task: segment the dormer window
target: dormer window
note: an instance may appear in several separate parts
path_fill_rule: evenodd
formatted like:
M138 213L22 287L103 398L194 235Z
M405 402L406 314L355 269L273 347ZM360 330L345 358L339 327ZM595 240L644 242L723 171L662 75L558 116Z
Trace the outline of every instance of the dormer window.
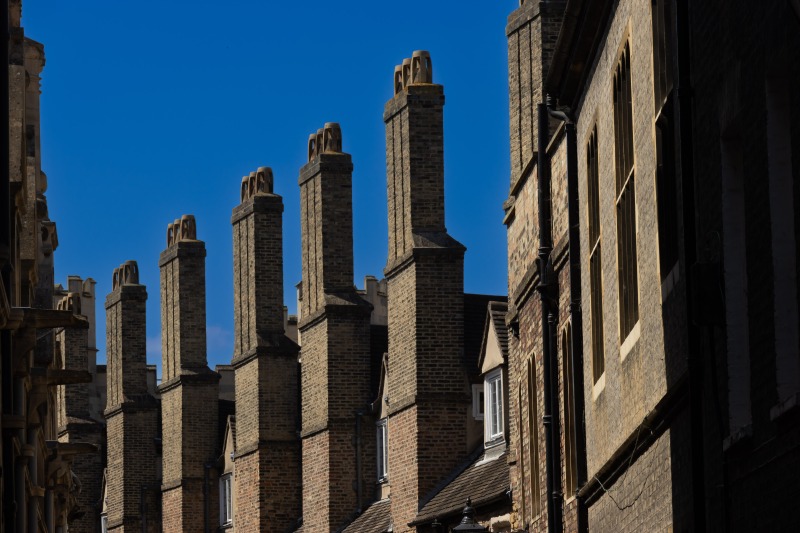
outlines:
M491 444L504 439L503 387L502 382L502 369L498 368L486 374L484 381L484 396L485 402L484 417L485 439L486 445Z
M376 423L377 471L378 482L382 483L388 480L388 464L387 419L383 418Z
M220 478L220 526L228 526L232 524L233 520L232 497L232 478L231 474L226 474Z

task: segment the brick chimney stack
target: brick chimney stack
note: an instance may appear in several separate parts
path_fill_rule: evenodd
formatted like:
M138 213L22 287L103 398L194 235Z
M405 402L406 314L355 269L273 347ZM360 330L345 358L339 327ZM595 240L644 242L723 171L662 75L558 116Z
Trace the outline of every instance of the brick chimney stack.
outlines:
M444 216L443 87L433 83L433 66L427 51L416 51L394 70L394 96L385 106L389 235L389 255L385 273L387 279L389 343L388 396L388 458L392 513L394 524L409 524L416 515L420 501L440 483L465 455L467 438L462 416L470 404L463 362L463 259L465 248L446 233ZM412 432L395 428L417 428Z
M281 197L273 193L273 174L270 168L262 167L243 178L241 184L241 202L232 212L234 255L234 357L236 405L236 455L234 461L234 479L236 499L234 523L238 531L286 531L296 524L301 512L300 443L297 433L298 421L298 346L284 334L282 222L283 205Z
M342 526L359 508L358 493L365 494L374 487L374 475L369 476L370 467L362 468L361 491L353 483L356 477L355 412L364 409L369 401L370 351L370 305L357 295L353 282L352 215L352 164L350 155L342 152L342 136L338 123L329 123L309 137L308 163L300 169L302 249L302 290L300 331L302 338L301 382L303 403L302 410L303 489L304 529L310 531L333 531ZM362 457L361 464L374 464Z
M162 502L163 530L168 531L202 531L204 516L204 478L208 464L216 461L217 445L219 375L208 368L206 356L205 273L205 244L197 239L195 220L190 214L167 226L167 248L161 254L159 262L161 274L162 369L163 377L159 389L162 400L162 445L163 449ZM212 489L208 494L209 521L215 524L218 519L218 491Z
M147 391L146 358L146 286L139 284L139 267L135 261L127 261L113 271L112 292L106 297L107 373L107 406L104 414L107 422L107 440L106 511L108 519L108 532L142 532L142 495L145 499L147 531L154 533L161 531L158 514L159 504L157 497L158 475L155 439L159 434L158 403Z

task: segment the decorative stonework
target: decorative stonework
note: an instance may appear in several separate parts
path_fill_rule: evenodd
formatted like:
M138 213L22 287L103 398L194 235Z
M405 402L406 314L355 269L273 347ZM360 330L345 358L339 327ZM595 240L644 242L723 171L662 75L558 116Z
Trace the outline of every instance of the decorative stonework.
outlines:
M167 230L167 245L168 247L180 241L191 240L197 240L196 235L196 223L194 215L183 215L180 220L176 219L173 223L168 225Z

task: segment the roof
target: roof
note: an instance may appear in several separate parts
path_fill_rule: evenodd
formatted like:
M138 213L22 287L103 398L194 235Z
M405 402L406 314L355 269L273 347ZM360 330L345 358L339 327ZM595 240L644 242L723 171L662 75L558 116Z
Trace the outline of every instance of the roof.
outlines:
M478 363L482 346L486 319L487 307L490 302L507 302L507 297L503 295L464 294L464 362L471 381L475 381L480 373Z
M508 311L508 306L507 302L490 301L487 306L487 310L479 357L477 363L479 371L483 368L487 350L487 342L489 341L490 327L493 327L498 341L498 346L504 361L508 361L508 329L505 318Z
M489 303L489 318L492 320L504 358L508 356L508 329L505 318L508 311L508 306L507 302L498 302L494 301Z
M477 509L483 506L496 502L504 497L510 488L510 481L507 460L508 452L506 448L500 455L495 458L487 459L487 453L483 453L429 501L424 506L410 525L416 525L432 521L436 518L440 519L447 516L461 513L467 499L471 498L473 507Z
M343 533L386 533L391 531L391 517L390 500L384 499L373 503L356 519L341 532Z

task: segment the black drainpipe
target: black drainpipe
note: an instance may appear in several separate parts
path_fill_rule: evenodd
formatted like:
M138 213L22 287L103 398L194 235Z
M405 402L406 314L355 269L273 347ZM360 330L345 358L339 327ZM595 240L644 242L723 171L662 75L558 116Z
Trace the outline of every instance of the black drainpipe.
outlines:
M541 318L542 322L544 411L542 416L546 442L546 477L548 528L548 533L560 533L562 529L562 506L563 498L561 486L560 439L557 394L557 377L554 372L553 357L553 343L556 317L553 296L554 291L551 258L552 244L550 162L547 153L549 134L548 110L545 103L539 103L537 107L538 115L538 189L539 235L540 244L538 262L540 282L537 287L541 300Z
M587 482L587 470L583 368L582 302L580 259L580 231L578 177L577 146L576 129L573 119L565 112L554 108L548 95L548 107L550 115L565 123L567 158L567 191L568 199L570 298L571 333L572 381L572 404L575 410L575 425L573 429L576 443L576 459L577 487L582 487ZM577 528L579 533L588 533L588 511L583 499L576 497L577 505Z
M361 417L365 414L361 409L355 412L355 419L356 425L355 429L356 433L355 440L356 438L356 479L357 505L357 513L361 515L362 509L362 502L363 498L362 491L362 464L361 449L362 445L361 430L362 425L361 422Z
M210 533L210 500L209 487L210 475L209 471L214 466L213 463L207 462L204 465L203 497L204 499L204 533Z
M144 483L140 488L140 503L141 523L141 527L142 533L147 533L147 512L148 512L146 499L147 497L148 486Z
M692 119L693 97L691 83L690 27L689 0L677 0L676 6L677 94L679 119L681 180L682 187L685 266L690 267L697 263L696 215L693 167L693 130ZM703 404L703 372L702 333L695 317L695 309L689 306L688 312L690 319L688 329L688 360L691 442L691 460L692 474L694 531L706 531ZM694 286L697 281L692 273L692 268L687 268L686 294L693 294Z

